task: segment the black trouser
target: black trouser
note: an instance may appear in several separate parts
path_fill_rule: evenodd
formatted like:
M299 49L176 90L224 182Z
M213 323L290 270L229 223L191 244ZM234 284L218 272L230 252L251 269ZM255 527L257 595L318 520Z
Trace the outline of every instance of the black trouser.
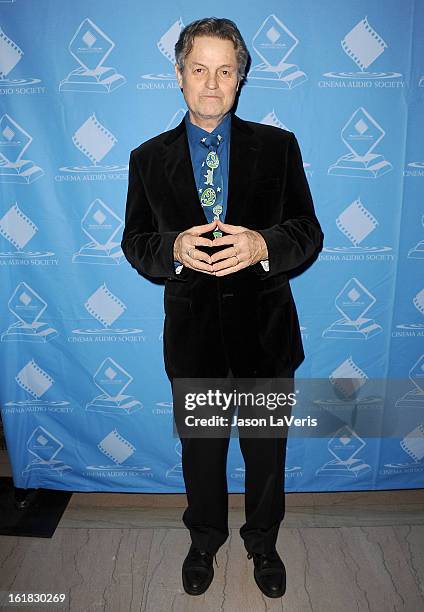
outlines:
M229 534L228 525L228 493L226 472L229 438L182 438L182 464L188 504L183 514L182 520L190 532L192 542L196 547L211 552L213 555L226 540ZM240 437L239 442L245 465L245 522L239 531L247 551L260 553L272 551L275 547L280 524L284 517L285 511L284 478L287 437L263 438Z

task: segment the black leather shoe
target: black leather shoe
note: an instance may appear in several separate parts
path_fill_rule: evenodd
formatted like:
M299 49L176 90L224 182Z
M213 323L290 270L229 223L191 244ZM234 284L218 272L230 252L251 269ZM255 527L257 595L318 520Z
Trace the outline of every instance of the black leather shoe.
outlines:
M255 581L261 591L267 596L271 598L280 597L284 595L286 588L286 572L285 567L277 551L275 550L271 552L262 554L249 552L247 556L249 559L253 557L254 563L254 575Z
M184 589L189 595L199 595L205 592L211 583L214 575L213 562L213 554L207 551L201 550L195 547L191 544L189 551L183 563L182 570L182 578ZM216 563L216 555L215 560Z

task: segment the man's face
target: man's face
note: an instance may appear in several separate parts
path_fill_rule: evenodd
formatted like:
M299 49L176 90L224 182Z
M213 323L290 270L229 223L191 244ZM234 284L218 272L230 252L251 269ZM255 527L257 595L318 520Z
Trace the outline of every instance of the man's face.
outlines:
M182 73L178 66L175 67L178 83L183 92L184 97L188 107L191 121L206 130L211 131L217 126L227 112L232 108L239 83L237 68L237 58L233 43L229 40L224 40L214 37L201 36L194 39L193 47L185 59L184 68Z

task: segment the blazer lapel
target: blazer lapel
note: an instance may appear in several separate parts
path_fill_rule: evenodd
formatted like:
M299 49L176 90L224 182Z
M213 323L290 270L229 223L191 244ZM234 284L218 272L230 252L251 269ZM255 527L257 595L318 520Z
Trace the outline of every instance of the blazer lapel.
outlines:
M165 178L171 187L174 203L182 217L186 219L190 226L206 224L208 222L198 196L191 160L184 120L169 133L164 142L164 166ZM228 195L225 222L242 226L248 207L250 190L249 185L256 168L258 150L253 131L246 122L233 115L231 122L231 133Z
M173 193L175 204L180 214L189 222L190 226L206 224L208 222L199 199L192 166L188 141L184 122L184 118L181 123L170 133L164 143L164 169L166 179L170 185Z
M243 219L246 215L249 202L249 197L250 191L249 187L251 177L254 176L259 148L256 143L253 131L246 122L233 115L231 125L231 139L229 169L229 179L227 209L225 220L226 223L237 225L243 225Z

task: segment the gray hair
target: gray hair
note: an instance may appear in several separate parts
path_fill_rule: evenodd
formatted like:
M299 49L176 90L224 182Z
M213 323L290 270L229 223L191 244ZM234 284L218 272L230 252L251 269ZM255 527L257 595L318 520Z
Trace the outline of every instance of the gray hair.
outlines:
M181 32L175 47L175 56L176 62L180 70L183 71L185 59L192 49L195 37L208 36L232 41L236 52L238 68L238 77L244 80L246 66L249 59L249 53L246 45L235 23L229 19L210 17L191 22Z

